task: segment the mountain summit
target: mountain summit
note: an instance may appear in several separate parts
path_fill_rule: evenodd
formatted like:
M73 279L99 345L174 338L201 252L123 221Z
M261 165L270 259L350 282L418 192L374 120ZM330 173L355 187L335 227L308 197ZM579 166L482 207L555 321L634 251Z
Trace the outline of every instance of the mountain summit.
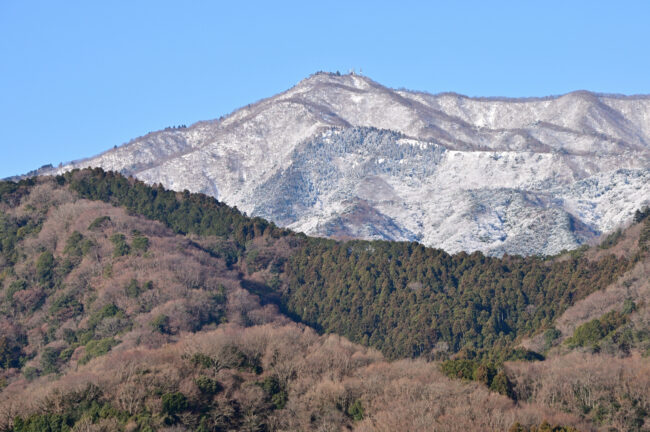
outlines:
M520 99L474 98L448 93L435 95L387 88L364 76L316 73L285 92L240 109L219 120L199 122L186 128L170 128L149 134L97 156L69 164L49 173L90 166L119 171L150 183L160 183L169 188L209 194L252 215L265 217L281 225L310 234L343 238L413 240L451 252L479 250L489 254L552 254L575 247L631 219L633 211L650 202L650 96L605 95L581 91L553 97Z

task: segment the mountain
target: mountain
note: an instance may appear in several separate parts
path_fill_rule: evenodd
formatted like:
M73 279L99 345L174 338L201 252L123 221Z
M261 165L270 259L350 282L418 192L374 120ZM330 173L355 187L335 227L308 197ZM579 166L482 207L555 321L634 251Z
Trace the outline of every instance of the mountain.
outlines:
M159 183L171 189L206 193L251 215L264 217L282 226L310 234L329 237L415 241L451 252L478 250L492 255L513 254L552 254L574 248L630 220L633 211L650 201L650 97L606 95L580 91L556 97L522 99L480 98L389 89L364 76L317 73L287 91L245 107L221 119L154 132L95 157L39 172L47 174L90 166L122 172L152 184Z
M93 431L214 430L429 430L592 431L601 430L638 431L648 430L650 343L649 320L650 210L636 211L632 225L613 233L599 245L551 257L487 257L480 253L452 255L414 243L377 241L339 241L296 234L259 218L250 218L206 195L170 191L99 169L0 183L0 430L15 432L87 430Z

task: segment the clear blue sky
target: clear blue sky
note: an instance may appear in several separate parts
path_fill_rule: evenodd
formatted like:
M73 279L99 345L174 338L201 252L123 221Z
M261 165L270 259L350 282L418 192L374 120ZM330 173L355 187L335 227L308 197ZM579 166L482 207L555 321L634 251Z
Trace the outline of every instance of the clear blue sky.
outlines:
M238 107L285 90L314 71L358 69L383 85L436 92L449 91L482 96L537 96L563 93L578 89L629 94L650 92L650 1L489 1L463 2L357 1L297 2L139 1L56 1L0 0L0 178L42 166L89 156L156 129L218 117Z

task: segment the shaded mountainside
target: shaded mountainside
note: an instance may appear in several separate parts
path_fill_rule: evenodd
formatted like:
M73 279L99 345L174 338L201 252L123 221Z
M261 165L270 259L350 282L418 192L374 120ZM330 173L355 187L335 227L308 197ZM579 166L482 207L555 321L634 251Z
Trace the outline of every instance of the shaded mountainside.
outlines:
M255 216L262 216L281 226L319 236L420 242L449 252L478 251L499 256L503 254L555 254L565 249L574 249L630 220L635 209L649 204L650 188L650 98L603 95L581 91L555 97L532 99L477 99L454 94L435 95L387 88L363 76L320 73L307 78L285 92L243 108L221 119L152 133L95 157L39 172L46 174L61 173L72 168L99 167L132 175L150 184L162 184L167 188L205 193Z
M75 430L325 430L402 430L422 428L452 430L547 430L543 420L588 431L611 425L619 430L642 430L648 412L647 383L647 309L642 297L647 271L650 218L639 212L638 223L597 247L549 258L487 257L480 253L452 255L414 243L374 241L339 242L296 234L259 218L250 218L208 196L170 191L98 169L71 172L63 176L0 183L0 387L0 431ZM596 333L582 330L536 345L533 341L559 329L577 307L626 284L639 295L607 295L617 315L588 317L570 327L576 330L585 319L599 318ZM538 376L551 377L566 361L574 361L572 379L580 381L593 362L598 379L578 383L598 397L585 405L565 389L550 388ZM628 372L617 380L607 378L622 368Z

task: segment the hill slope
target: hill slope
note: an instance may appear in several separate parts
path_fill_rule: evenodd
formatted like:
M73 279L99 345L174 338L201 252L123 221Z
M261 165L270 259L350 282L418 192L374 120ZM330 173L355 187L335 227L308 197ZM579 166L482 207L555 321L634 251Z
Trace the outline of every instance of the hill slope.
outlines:
M526 427L548 421L594 431L599 423L630 431L647 419L647 357L640 357L648 345L645 304L626 309L616 328L622 331L628 318L632 336L624 349L610 341L606 353L557 352L558 342L531 352L515 348L524 337L544 334L589 298L646 275L650 217L598 248L553 258L487 258L478 253L451 255L416 244L358 241L343 243L293 234L261 219L250 219L209 197L156 189L118 175L95 170L0 185L0 307L2 311L0 346L0 428L16 431L81 429L92 430L264 430L339 430L342 426L362 430L428 429L463 430L504 430L517 421ZM576 393L548 386L549 377L568 361L572 363L571 378L582 390L601 394L585 408ZM408 359L389 362L378 352L333 335L318 335L303 323L382 349L389 357ZM549 359L538 363L520 362L517 358L540 359L544 353ZM479 381L475 383L450 380L442 374ZM588 365L597 365L595 378Z
M420 361L387 362L380 353L332 335L324 337L278 313L278 307L250 292L264 289L267 276L278 274L287 263L287 251L297 251L304 239L260 220L251 220L206 197L175 194L95 171L76 173L65 178L28 180L19 184L0 183L0 409L0 431L79 430L337 430L343 427L365 430L417 428L422 424L448 429L505 429L516 419L528 423L554 422L589 427L580 419L535 405L519 406L504 396L493 394L479 384L455 382L441 374L437 364ZM144 218L137 212L164 220L164 224ZM190 237L173 232L184 231L203 235ZM415 387L419 390L416 401L409 396ZM407 405L412 413L395 409ZM433 413L423 407L439 406ZM467 397L476 402L467 408ZM103 193L108 202L96 199Z
M633 211L647 203L650 195L650 97L625 97L576 92L561 96L536 99L475 99L453 94L434 95L386 88L364 76L321 74L311 76L285 92L243 108L222 119L152 133L103 154L43 173L61 172L76 167L95 166L128 174L150 183L160 183L171 189L205 193L251 214L309 234L333 237L416 241L451 252L479 250L491 254L552 254L575 247L630 220Z

